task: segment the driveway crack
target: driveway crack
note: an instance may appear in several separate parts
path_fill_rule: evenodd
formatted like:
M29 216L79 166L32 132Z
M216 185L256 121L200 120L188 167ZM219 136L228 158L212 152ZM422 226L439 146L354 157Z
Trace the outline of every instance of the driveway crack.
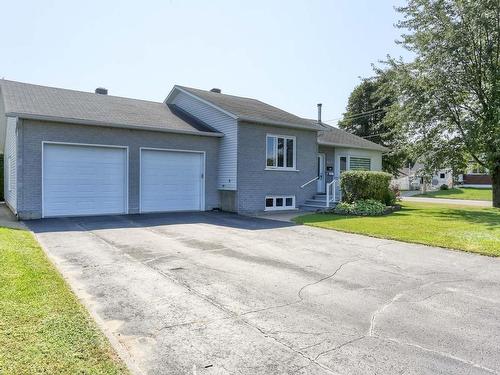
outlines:
M316 281L305 285L299 290L297 294L301 302L304 298L302 296L303 291L307 288L314 285L318 284L324 281L332 278L335 277L338 272L346 265L350 263L353 263L361 260L362 259L358 259L354 260L350 260L343 263L331 274L320 279Z

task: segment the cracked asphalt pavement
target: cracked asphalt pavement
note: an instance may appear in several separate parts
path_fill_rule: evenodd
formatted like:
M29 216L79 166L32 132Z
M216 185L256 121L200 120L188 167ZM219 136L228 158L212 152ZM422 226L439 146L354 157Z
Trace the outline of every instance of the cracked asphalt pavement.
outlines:
M45 250L133 371L142 374L499 374L500 368L500 261L494 258L266 220L221 213L178 213L170 214L54 219L27 222Z

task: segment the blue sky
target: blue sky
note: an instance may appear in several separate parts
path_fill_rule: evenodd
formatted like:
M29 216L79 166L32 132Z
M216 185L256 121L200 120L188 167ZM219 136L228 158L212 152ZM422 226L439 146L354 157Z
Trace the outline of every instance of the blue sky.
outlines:
M408 53L393 42L399 37L399 31L392 26L399 18L393 7L401 4L403 0L377 0L227 1L175 0L153 1L18 1L2 1L3 38L0 48L0 77L32 83L89 91L98 86L108 87L110 94L162 102L174 84L207 89L218 87L225 93L257 98L301 116L316 118L316 103L323 102L323 120L339 118L345 109L348 96L361 77L372 75L371 64L389 55L407 57Z

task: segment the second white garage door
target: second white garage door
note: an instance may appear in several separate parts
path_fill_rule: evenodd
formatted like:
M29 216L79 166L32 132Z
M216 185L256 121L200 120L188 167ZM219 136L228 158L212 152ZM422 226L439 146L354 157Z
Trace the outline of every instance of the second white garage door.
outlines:
M204 154L196 152L185 152L147 149L141 149L141 191L140 196L141 212L195 211L203 210L204 202Z

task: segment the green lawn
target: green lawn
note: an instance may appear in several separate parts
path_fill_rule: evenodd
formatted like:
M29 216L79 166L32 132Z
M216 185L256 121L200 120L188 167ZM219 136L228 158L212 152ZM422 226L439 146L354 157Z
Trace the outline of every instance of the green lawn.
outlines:
M385 216L371 217L364 217L344 216L332 214L313 214L301 216L294 220L298 223L318 227L368 235L375 237L392 239L435 246L450 248L494 256L500 256L500 210L493 208L479 208L467 206L433 204L409 202L402 202L402 210Z
M114 352L106 339L96 326L90 316L49 261L30 232L16 229L0 228L0 374L127 374L128 372Z
M439 190L416 195L416 197L444 198L451 199L477 200L492 201L492 189L480 188L455 188L447 190Z

